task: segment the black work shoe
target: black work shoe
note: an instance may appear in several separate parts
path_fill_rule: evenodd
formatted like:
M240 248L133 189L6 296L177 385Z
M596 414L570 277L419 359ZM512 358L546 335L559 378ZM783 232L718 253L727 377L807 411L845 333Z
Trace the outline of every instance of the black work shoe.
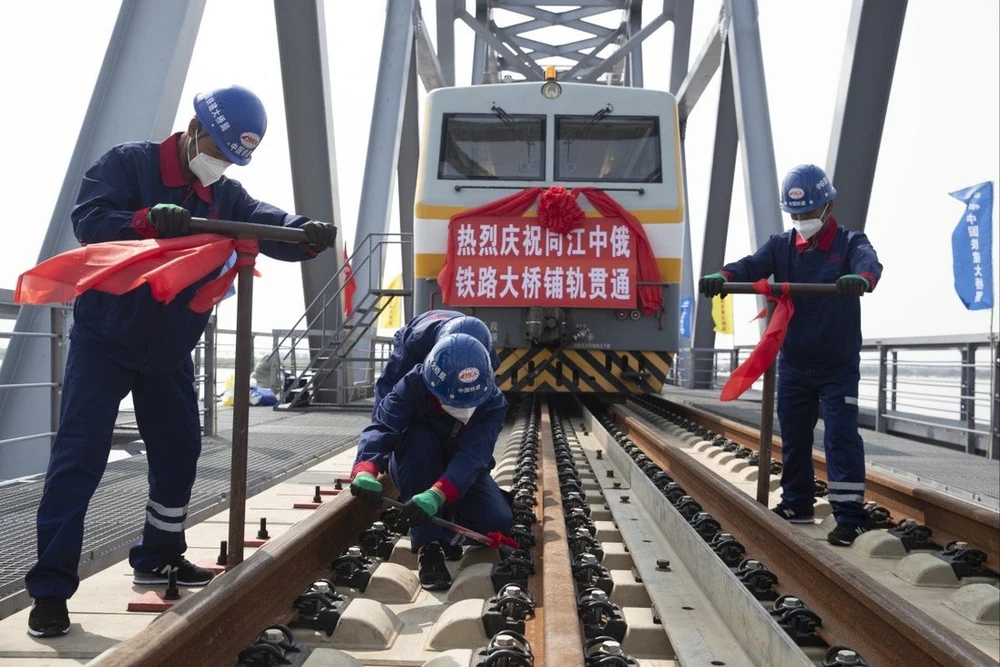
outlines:
M448 543L442 545L443 552L445 557L448 561L456 561L460 560L463 554L463 549L461 545L447 544Z
M444 552L439 542L431 542L422 546L418 553L419 580L422 587L427 590L447 590L451 585L452 581L451 576L446 566Z
M28 623L28 633L34 637L55 637L62 636L68 633L70 628L70 621L67 608L67 602L66 598L42 597L37 599L30 613Z
M134 569L133 583L137 585L164 585L168 583L168 575L171 570L176 570L176 584L180 586L197 587L207 585L215 576L212 570L196 566L182 556L172 562L149 571Z
M830 544L840 546L850 546L860 534L867 532L867 528L861 525L844 523L842 524L837 524L836 528L828 534L827 539Z
M784 504L780 504L772 510L776 514L781 518L793 524L813 524L815 520L814 514L810 512L809 514L802 513Z

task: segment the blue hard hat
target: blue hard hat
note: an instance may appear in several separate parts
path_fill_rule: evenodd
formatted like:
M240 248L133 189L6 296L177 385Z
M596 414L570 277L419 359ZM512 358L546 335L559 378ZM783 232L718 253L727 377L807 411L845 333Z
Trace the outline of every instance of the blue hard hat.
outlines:
M808 213L821 207L836 198L837 192L824 170L814 164L803 164L792 169L785 177L782 184L780 206L783 211L794 214Z
M235 85L225 88L197 94L194 99L194 109L200 122L216 145L233 164L244 166L250 162L252 153L263 137L267 126L267 117L262 103L256 95L242 86Z
M461 408L477 407L491 395L495 386L488 352L482 344L472 336L459 333L440 338L423 362L422 376L426 385L431 392L441 403L450 407Z
M492 336L490 331L486 324L477 318L469 316L461 316L449 320L442 325L438 333L438 340L448 335L457 334L466 334L471 336L481 343L485 347L488 353L493 346Z

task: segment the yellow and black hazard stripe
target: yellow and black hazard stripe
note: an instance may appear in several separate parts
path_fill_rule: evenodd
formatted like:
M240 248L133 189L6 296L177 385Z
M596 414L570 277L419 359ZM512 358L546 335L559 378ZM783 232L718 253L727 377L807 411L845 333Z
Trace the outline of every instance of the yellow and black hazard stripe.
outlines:
M554 350L549 348L502 348L497 350L500 361L497 373L497 384L504 392L527 393L588 393L633 394L658 393L666 380L672 361L672 353L659 351L564 349L551 359Z

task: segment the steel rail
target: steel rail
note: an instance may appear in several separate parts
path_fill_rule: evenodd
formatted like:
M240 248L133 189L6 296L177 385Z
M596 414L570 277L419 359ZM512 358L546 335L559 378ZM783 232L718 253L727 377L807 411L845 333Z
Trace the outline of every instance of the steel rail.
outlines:
M759 560L777 575L781 589L798 594L822 619L822 626L816 630L827 643L846 645L863 655L870 664L935 666L968 665L996 665L989 657L859 569L795 530L790 530L785 522L677 447L666 443L653 425L637 417L626 408L615 406L612 411L618 424L641 449L683 487L693 494L706 511L712 514Z
M930 528L936 541L945 544L957 540L967 542L971 547L983 550L987 555L986 565L994 571L1000 570L1000 513L980 507L926 487L868 468L866 472L865 496L891 512L895 520L909 518ZM657 398L668 409L680 416L751 449L757 450L759 432L754 428L698 408ZM827 479L825 454L813 450L813 460L816 476ZM781 439L775 435L772 439L772 458L781 461Z
M571 572L571 562L557 468L548 400L541 404L539 424L539 503L542 513L536 534L541 550L540 563L540 576L533 577L533 595L536 601L536 619L532 634L543 641L532 645L536 665L584 665L583 649L584 639L576 603L576 587Z
M235 664L238 654L252 642L264 627L290 619L294 614L293 601L314 580L328 575L330 564L334 557L356 542L358 535L376 519L378 512L345 492L334 497L286 532L272 539L239 565L219 576L204 590L183 599L150 623L146 628L89 664L100 667L145 667L185 665L222 665Z

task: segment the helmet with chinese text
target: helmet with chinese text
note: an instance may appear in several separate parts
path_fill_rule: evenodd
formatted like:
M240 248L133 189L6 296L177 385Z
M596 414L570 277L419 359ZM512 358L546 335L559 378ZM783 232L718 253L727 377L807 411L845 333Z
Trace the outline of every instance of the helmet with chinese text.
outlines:
M470 335L459 333L446 336L439 339L423 362L422 375L425 384L433 395L444 405L456 408L473 408L484 402L493 392L495 385L488 352L480 342Z
M781 189L780 208L787 213L794 214L806 213L818 209L836 198L837 192L824 170L814 164L805 164L794 167L784 178Z
M241 86L235 85L198 94L194 97L194 107L197 118L216 145L231 163L242 166L250 162L252 154L265 134L267 123L266 113L260 99L251 91Z
M464 334L472 336L486 348L488 352L493 346L492 336L490 331L486 324L477 318L470 316L461 316L449 320L442 325L438 333L438 341L446 336L456 334Z

